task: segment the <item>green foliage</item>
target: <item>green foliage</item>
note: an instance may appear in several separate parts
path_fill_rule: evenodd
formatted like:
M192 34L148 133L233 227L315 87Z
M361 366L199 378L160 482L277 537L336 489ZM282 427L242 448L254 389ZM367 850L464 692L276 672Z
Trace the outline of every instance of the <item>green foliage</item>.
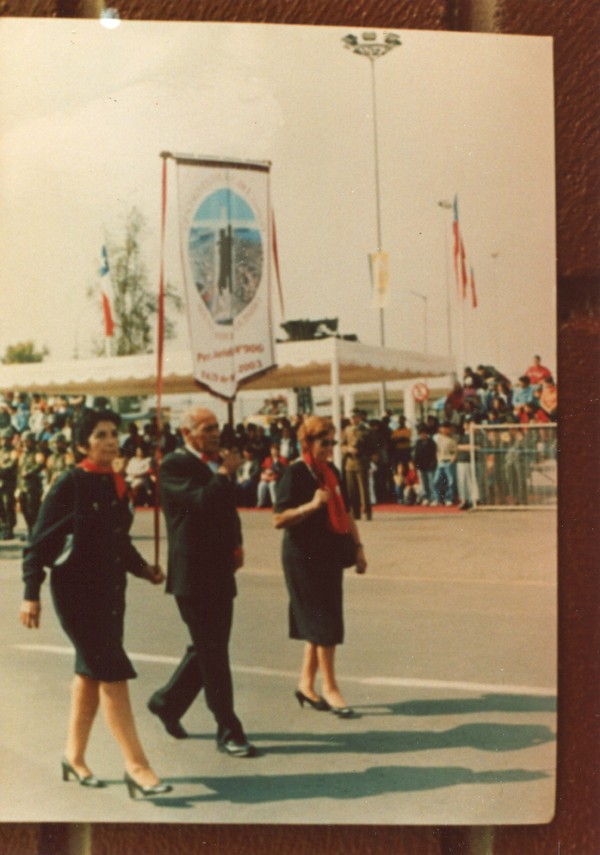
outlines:
M49 354L48 348L44 346L40 351L37 351L33 341L30 340L7 346L2 362L5 364L30 363L42 362L45 357Z
M113 355L126 355L152 352L154 348L154 334L152 322L158 311L158 295L149 282L146 266L143 260L141 246L145 224L144 216L134 207L128 215L125 224L125 233L122 243L106 240L110 276L114 297L113 309L115 324L115 331L113 341ZM168 316L167 307L181 311L182 301L171 284L167 283L165 287L165 339L175 336L175 322ZM104 340L98 340L95 344L95 351L99 355L104 353ZM89 295L97 299L97 289Z

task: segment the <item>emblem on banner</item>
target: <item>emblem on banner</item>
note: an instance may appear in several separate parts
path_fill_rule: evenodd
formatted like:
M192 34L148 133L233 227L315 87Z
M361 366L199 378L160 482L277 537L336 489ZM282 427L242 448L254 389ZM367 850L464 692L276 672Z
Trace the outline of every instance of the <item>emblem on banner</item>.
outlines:
M264 264L264 245L262 233L257 216L249 202L238 192L226 186L213 191L199 202L193 217L188 236L188 250L190 266L196 288L204 305L216 324L229 325L251 303L259 290Z

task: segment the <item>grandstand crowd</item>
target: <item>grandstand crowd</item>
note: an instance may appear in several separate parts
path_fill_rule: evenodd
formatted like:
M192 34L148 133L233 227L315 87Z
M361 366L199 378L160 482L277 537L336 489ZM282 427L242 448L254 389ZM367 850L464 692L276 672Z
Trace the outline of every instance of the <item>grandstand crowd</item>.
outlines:
M389 411L374 419L358 408L343 420L341 436L342 478L348 481L354 468L363 480L355 517L375 504L384 503L473 506L478 500L527 504L527 460L531 460L527 426L546 426L557 421L557 387L551 372L536 355L532 364L514 384L493 366L485 365L465 369L462 380L455 382L448 394L435 403L421 423L411 426L402 414ZM67 468L76 465L78 458L75 437L87 401L84 396L55 396L8 391L0 399L0 540L13 539L19 509L30 533L43 497L55 479ZM274 501L277 481L285 467L302 454L296 436L303 415L291 416L275 412L259 423L252 421L222 427L221 445L240 448L243 460L237 474L236 488L239 507L270 507ZM133 506L154 506L157 460L183 442L167 421L158 426L155 418L140 424L133 420L122 425L121 449L117 464L125 476ZM503 453L494 455L494 448L486 448L479 454L475 483L472 474L470 425L505 426L506 430L488 434Z

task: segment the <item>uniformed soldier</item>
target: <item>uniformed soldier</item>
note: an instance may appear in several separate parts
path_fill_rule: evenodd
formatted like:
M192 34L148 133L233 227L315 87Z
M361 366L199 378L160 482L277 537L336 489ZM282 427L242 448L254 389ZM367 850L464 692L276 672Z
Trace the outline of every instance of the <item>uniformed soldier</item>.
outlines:
M359 409L353 409L351 417L351 424L346 427L342 434L342 444L341 448L344 461L344 473L347 491L354 519L360 519L363 511L367 520L371 520L372 516L369 489L369 469L374 448L372 433L366 419L366 413Z
M14 530L16 526L16 500L15 495L17 483L17 475L18 457L12 441L13 433L12 428L4 428L0 434L0 539L5 540L10 540L14 538Z
M35 434L31 431L24 431L21 435L22 447L18 462L18 471L17 492L20 510L26 522L29 538L38 515L42 498L44 483L45 460L44 455L36 449Z
M68 441L63 433L56 433L50 441L50 447L52 451L47 461L47 482L48 489L56 479L66 470L75 466L75 459L73 454L69 449Z

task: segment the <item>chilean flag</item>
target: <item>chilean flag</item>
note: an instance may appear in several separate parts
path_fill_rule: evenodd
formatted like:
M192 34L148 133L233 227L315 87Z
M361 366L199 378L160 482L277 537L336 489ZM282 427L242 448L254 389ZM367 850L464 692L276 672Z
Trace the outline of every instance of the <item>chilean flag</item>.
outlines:
M455 193L453 204L453 233L454 239L453 252L455 276L458 291L460 294L459 273L459 261L461 253L461 247L462 243L460 233L457 196Z
M455 275L458 293L464 300L467 295L467 282L466 255L465 251L459 223L457 195L455 193L453 204L453 226L454 244L453 251Z
M110 277L110 270L106 246L103 244L101 254L102 263L99 270L99 274L101 278L101 293L106 337L112 337L114 333L113 301L114 297Z
M477 309L478 304L474 273L472 265L470 268L470 286L472 302L472 307Z

